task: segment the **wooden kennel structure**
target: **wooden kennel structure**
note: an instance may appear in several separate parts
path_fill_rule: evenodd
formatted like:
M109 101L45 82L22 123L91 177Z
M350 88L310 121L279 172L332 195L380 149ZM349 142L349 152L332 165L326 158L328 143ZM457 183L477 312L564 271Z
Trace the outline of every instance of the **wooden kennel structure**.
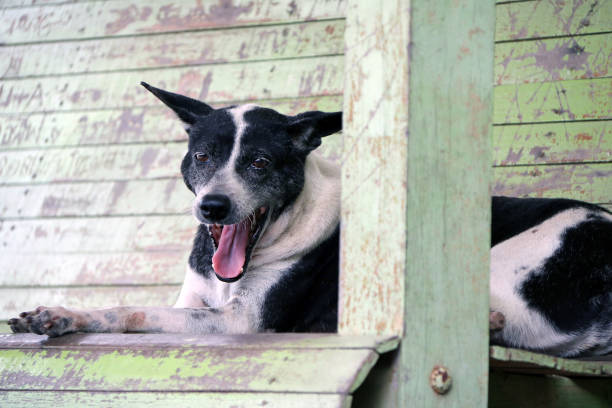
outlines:
M488 285L490 194L578 198L612 208L612 148L610 59L612 55L612 2L591 0L457 1L261 0L2 0L0 12L0 320L40 304L82 307L173 304L180 284L195 224L185 212L191 199L177 172L186 139L175 119L137 84L142 80L219 105L252 101L289 113L315 109L344 111L344 134L325 139L323 153L342 163L342 265L339 335L266 334L249 336L73 335L51 340L33 335L0 335L0 405L175 406L307 407L388 406L500 407L513 406L610 406L611 362L566 360L488 345Z

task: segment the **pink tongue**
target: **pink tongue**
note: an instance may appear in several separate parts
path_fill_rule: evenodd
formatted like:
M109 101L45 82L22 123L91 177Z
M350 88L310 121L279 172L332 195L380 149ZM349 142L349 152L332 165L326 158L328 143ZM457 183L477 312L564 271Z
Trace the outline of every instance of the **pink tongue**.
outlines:
M246 248L248 244L250 225L249 221L244 221L235 225L224 225L219 242L218 247L212 259L213 267L217 275L226 279L232 279L240 275L243 266L246 258Z

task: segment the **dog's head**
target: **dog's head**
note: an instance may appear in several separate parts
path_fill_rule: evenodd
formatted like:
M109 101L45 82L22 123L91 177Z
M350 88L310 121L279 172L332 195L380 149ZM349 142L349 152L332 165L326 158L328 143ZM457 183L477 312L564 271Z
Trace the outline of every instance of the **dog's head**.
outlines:
M316 111L303 113L296 116L286 116L273 110L252 105L243 105L214 109L205 103L141 83L145 87L175 112L184 124L189 136L188 151L181 164L181 171L187 187L196 195L193 205L193 213L199 222L207 225L210 236L214 244L213 267L218 278L227 282L236 281L246 272L251 253L270 222L297 198L304 184L304 168L306 156L321 144L321 138L341 130L342 112L328 113Z

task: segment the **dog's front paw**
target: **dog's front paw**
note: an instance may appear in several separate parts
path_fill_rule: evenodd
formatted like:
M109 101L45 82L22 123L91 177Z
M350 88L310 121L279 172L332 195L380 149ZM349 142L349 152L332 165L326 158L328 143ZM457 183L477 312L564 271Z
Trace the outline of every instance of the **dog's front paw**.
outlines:
M8 323L11 329L15 333L25 333L29 332L42 335L45 334L50 337L54 337L73 332L78 331L78 324L79 316L75 313L68 310L62 307L56 307L50 308L39 306L33 311L21 313L18 318L9 319Z

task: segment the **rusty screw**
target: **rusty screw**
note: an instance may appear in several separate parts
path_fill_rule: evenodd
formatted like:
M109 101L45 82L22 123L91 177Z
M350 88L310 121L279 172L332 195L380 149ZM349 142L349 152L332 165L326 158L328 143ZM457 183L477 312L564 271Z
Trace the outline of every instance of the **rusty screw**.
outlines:
M452 377L448 373L447 367L435 365L430 375L430 385L434 391L438 394L442 395L447 393L450 389L452 385Z

